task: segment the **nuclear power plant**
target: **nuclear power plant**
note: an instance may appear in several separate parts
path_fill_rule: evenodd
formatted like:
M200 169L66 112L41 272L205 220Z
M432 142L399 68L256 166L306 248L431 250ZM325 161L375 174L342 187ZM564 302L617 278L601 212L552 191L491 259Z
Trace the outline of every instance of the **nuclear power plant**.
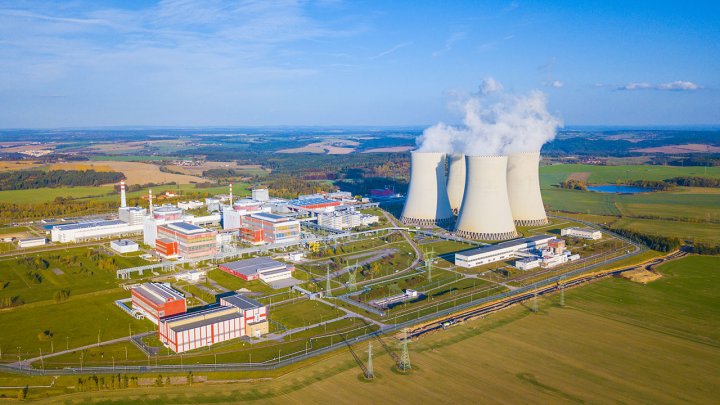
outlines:
M446 154L439 152L416 152L411 152L411 168L410 183L405 204L401 218L402 223L406 225L443 225L451 223L454 218L448 197L446 175Z
M540 152L526 152L520 153L510 154L508 158L507 171L507 179L508 195L513 218L517 226L538 226L547 224L548 220L545 211L541 195L539 181L539 170Z
M451 208L454 214L458 214L462 203L465 188L466 174L465 154L450 154L448 160L448 173L447 192Z
M507 156L495 155L481 156L414 151L411 155L411 176L407 198L401 219L405 225L445 225L453 219L453 213L457 214L455 229L457 235L465 238L483 240L504 240L518 237L516 226L540 226L548 223L540 191L539 178L539 152L514 153Z

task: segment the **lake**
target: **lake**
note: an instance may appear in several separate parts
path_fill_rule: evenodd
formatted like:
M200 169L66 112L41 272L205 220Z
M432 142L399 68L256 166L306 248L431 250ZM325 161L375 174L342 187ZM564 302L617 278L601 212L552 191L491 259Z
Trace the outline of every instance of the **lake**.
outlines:
M649 192L653 191L652 189L634 186L626 185L603 185L589 186L586 188L590 191L605 193L618 193L631 194Z

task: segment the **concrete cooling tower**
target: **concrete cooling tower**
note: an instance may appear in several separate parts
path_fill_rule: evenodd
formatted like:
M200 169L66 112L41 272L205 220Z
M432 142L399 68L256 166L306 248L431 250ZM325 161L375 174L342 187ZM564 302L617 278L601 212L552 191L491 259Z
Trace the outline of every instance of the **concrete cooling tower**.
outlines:
M449 157L449 164L447 188L447 192L451 209L456 214L459 212L463 197L465 186L466 170L465 155L461 154L451 154Z
M465 190L462 205L457 222L456 232L459 236L471 239L490 240L501 240L510 239L518 236L515 227L509 202L506 177L508 156L466 156L467 174Z
M401 218L402 223L406 225L424 225L445 224L452 221L453 217L448 198L446 186L445 163L445 154L430 152L411 152L411 170L410 183L405 204Z
M517 226L538 226L547 224L548 222L541 195L539 180L539 168L540 152L528 152L512 154L508 157L507 174L507 179L508 195L514 221Z

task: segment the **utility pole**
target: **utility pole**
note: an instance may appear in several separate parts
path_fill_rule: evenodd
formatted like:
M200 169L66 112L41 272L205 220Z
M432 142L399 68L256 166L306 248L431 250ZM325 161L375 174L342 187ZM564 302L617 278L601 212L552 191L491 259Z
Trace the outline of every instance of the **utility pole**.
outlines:
M373 353L372 348L372 342L369 342L368 347L368 356L366 372L365 377L367 380L371 380L374 378L374 374L372 358Z
M560 301L560 306L563 307L565 306L565 300L564 293L565 289L564 287L564 283L561 283L560 286L560 294L561 292Z
M326 297L330 297L332 296L331 287L331 282L329 265L327 265L326 287Z
M42 349L40 347L40 356L41 364L41 368L44 372L44 361L42 353Z
M408 344L408 330L406 327L404 330L404 337L402 341L402 351L400 359L398 366L401 371L405 372L411 369L411 364L409 355Z

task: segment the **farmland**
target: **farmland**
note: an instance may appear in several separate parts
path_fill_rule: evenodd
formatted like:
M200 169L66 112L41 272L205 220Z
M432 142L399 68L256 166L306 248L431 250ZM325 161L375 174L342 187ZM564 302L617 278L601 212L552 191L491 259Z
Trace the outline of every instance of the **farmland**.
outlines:
M718 304L717 290L720 286L720 258L690 257L659 267L664 278L645 286L622 279L609 279L566 292L566 308L558 307L556 295L541 300L540 313L532 314L523 305L425 337L410 344L413 371L405 376L392 371L392 360L381 348L375 347L375 380L369 384L359 381L360 370L346 350L281 376L275 372L231 373L202 373L211 380L276 376L272 381L256 381L251 389L244 383L142 388L102 392L107 403L141 402L146 403L231 403L261 400L266 403L311 402L346 402L369 403L378 398L401 398L405 401L482 403L633 402L665 403L672 402L710 403L720 395L720 390L714 380L720 372L720 325L714 311ZM79 403L97 398L97 392L73 394L56 399L64 403ZM61 387L74 384L75 379L62 376L48 393L73 393L71 389ZM19 384L16 376L0 375L2 385ZM33 383L47 383L48 377L33 377ZM367 349L366 343L354 347L358 354ZM35 398L43 394L43 389L30 390ZM387 340L397 351L397 345Z
M138 162L110 161L96 161L86 165L90 168L98 167L102 170L112 169L113 171L122 172L126 178L126 183L130 185L134 184L163 183L175 182L178 184L188 184L192 182L205 182L203 178L195 176L180 174L161 172L159 166L150 163ZM55 164L52 169L62 169L66 164ZM77 164L71 163L67 165L71 168Z

